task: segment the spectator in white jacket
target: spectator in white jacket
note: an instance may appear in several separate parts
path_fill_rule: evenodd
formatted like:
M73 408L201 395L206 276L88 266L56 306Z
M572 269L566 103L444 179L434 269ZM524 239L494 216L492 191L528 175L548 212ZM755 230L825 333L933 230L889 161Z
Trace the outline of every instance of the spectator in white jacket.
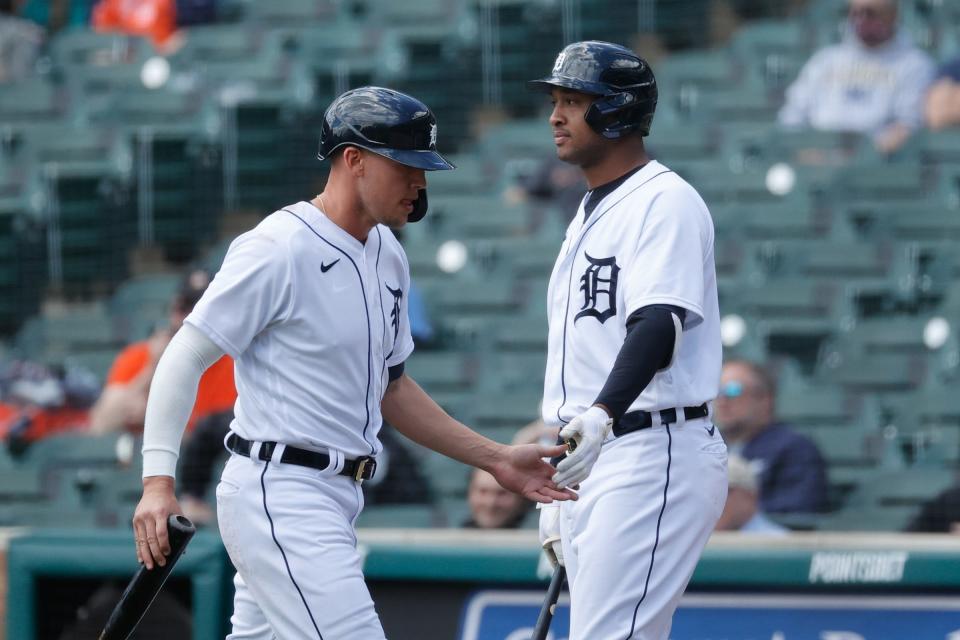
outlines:
M849 0L849 27L841 43L822 48L806 63L797 79L788 89L785 104L779 114L780 123L786 127L863 133L871 136L878 151L887 154L896 151L923 122L925 94L935 74L935 65L929 57L912 43L907 35L897 31L897 0Z

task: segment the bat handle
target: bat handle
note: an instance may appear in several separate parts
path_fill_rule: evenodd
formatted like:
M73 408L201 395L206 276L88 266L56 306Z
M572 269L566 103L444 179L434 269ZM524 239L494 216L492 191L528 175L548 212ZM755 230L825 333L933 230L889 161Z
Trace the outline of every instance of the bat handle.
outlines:
M540 612L531 640L546 640L552 619L566 576L565 569L562 565L558 565L555 569L548 588L544 604Z

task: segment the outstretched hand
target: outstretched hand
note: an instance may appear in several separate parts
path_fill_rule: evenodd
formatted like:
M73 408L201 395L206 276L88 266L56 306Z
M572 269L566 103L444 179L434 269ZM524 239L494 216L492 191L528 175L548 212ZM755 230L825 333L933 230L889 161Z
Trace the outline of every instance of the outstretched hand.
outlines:
M568 450L565 445L545 446L531 444L507 447L502 458L489 470L503 487L536 502L549 503L555 500L577 500L577 495L572 490L561 488L551 480L556 470L545 460L562 454Z

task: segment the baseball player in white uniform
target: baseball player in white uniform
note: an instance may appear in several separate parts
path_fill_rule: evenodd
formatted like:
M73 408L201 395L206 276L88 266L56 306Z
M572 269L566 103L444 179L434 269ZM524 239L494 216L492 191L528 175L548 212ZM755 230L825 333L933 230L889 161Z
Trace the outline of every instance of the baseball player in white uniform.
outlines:
M364 504L360 483L375 474L382 414L402 433L421 444L491 472L503 486L539 502L576 497L551 481L554 470L541 457L560 453L564 447L504 446L482 437L444 413L402 370L413 348L406 308L410 283L407 258L391 231L426 215L425 171L454 168L436 151L436 121L421 101L390 89L367 87L346 92L325 112L319 157L333 162L325 190L313 200L285 206L233 241L218 274L163 354L149 394L144 437L144 493L133 520L138 557L148 568L166 563L168 514L181 512L173 490L180 440L202 372L226 352L235 360L238 397L233 424L224 444L232 452L217 488L218 520L223 541L237 571L231 639L299 638L373 640L385 635L364 581L354 524Z
M559 159L580 167L590 187L569 227L551 277L548 292L549 337L542 419L579 446L557 464L556 483L580 489L578 502L541 505L540 539L552 561L565 564L571 596L571 640L667 640L673 614L724 504L727 490L725 445L711 421L710 401L717 395L721 358L712 219L704 202L687 182L645 153L643 137L648 134L657 98L656 81L647 63L630 50L614 44L591 41L571 44L559 54L551 75L531 84L550 93L554 107L549 119Z

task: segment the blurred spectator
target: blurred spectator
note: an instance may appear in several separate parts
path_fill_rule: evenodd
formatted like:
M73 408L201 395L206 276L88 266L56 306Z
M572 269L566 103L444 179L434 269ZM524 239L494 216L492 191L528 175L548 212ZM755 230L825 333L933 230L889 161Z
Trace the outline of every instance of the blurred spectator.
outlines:
M411 281L408 300L408 314L411 333L415 346L420 347L426 347L431 345L436 335L422 294L415 282Z
M419 470L420 464L394 429L385 423L378 436L383 446L383 450L377 457L378 468L376 476L364 482L362 486L366 504L424 504L433 501L429 483Z
M759 506L759 489L757 479L749 463L742 456L732 455L728 457L728 493L724 509L715 527L719 531L738 531L746 533L779 534L787 533L787 529L769 519Z
M0 84L21 80L32 75L37 57L44 41L44 31L35 23L21 17L19 11L22 0L0 0Z
M960 534L960 485L956 485L947 489L931 500L925 503L921 511L907 527L907 531L912 532L941 533L949 533Z
M721 431L731 453L738 454L748 460L759 481L761 507L766 513L808 513L821 511L825 505L826 491L825 465L819 450L811 440L775 420L775 384L769 373L757 364L742 360L732 360L724 364L721 374L720 394L715 403L714 419Z
M118 31L135 36L143 36L149 38L157 49L163 49L170 46L177 29L176 20L176 0L101 0L93 9L92 24L97 31Z
M199 420L189 439L184 443L180 460L179 501L184 515L189 518L198 526L210 525L215 519L215 513L206 498L215 467L219 467L227 455L223 440L229 431L234 414L232 409L210 415Z
M896 151L922 122L924 95L934 75L934 65L928 56L910 42L908 35L897 30L897 0L849 0L849 25L841 43L821 49L806 63L798 78L787 90L786 102L779 114L781 124L790 127L837 131L853 131L871 135L878 152L889 153Z
M28 361L15 361L6 365L0 373L0 439L5 440L12 453L17 454L26 448L32 442L59 432L87 427L89 419L88 411L98 393L99 385L95 375L85 369L75 367L56 369Z
M167 326L158 329L146 340L129 345L115 359L108 374L105 388L90 412L90 431L99 434L123 429L136 432L142 431L148 390L159 358L168 343L205 290L211 279L206 271L196 270L189 273L172 304ZM206 371L201 379L195 404L188 426L190 431L199 419L212 414L232 409L237 396L233 376L233 361L225 356Z
M528 174L519 176L515 183L508 188L504 196L509 203L516 204L529 202L535 206L544 206L555 209L563 218L564 223L568 223L577 211L587 186L578 167L560 161L553 153L539 164L535 170ZM538 214L538 218L543 218L542 214Z
M520 528L533 505L526 499L502 488L492 475L479 469L474 469L471 474L467 497L471 516L462 526L466 528L495 529L509 529ZM512 445L541 443L550 444L556 441L558 429L546 427L542 420L537 419L519 429L511 441Z
M936 80L927 94L925 106L926 125L933 130L937 130L960 125L960 56L941 66Z
M467 497L471 516L462 526L466 528L491 529L511 529L520 528L531 505L522 495L515 494L502 487L492 475L480 469L474 469L471 475Z

